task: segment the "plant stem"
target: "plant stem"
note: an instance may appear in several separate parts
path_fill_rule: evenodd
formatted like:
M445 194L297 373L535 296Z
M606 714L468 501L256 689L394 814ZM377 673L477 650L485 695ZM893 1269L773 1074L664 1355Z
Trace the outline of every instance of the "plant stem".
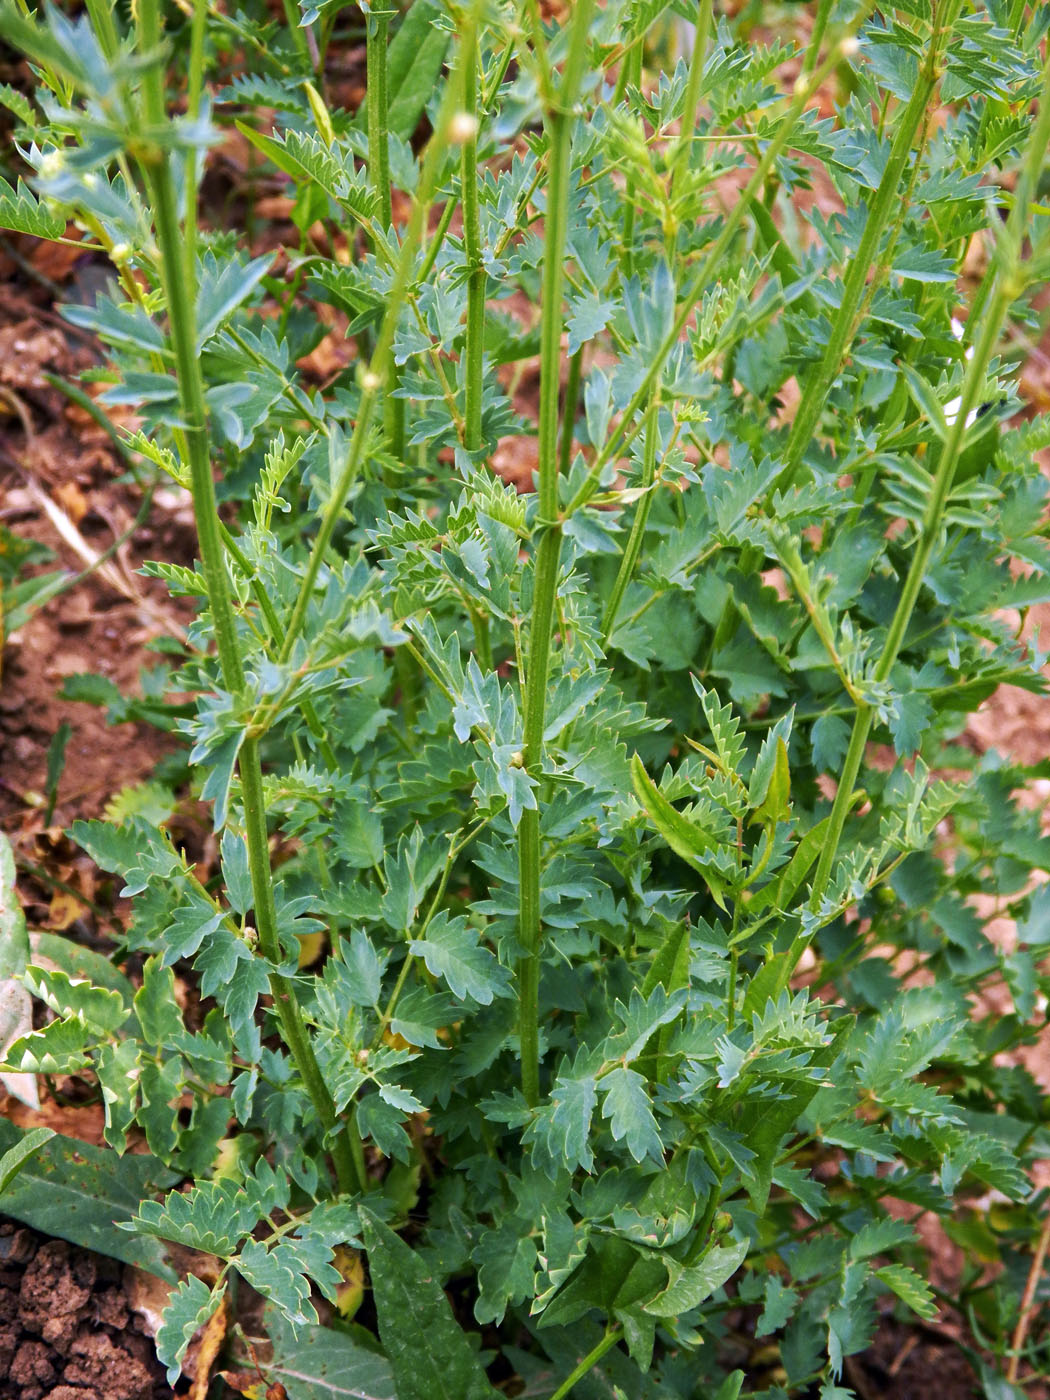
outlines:
M820 362L807 379L784 451L784 465L775 484L775 489L785 490L794 480L825 405L827 395L839 373L846 351L857 329L857 312L886 227L899 202L901 177L940 76L942 41L948 36L962 0L949 0L946 19L935 27L916 86L898 122L890 153L868 214L856 254L851 258L843 285L841 301Z
M806 74L812 71L817 59L833 6L833 0L819 0L810 39L805 52L801 73Z
M1011 1352L1006 1375L1007 1382L1012 1385L1017 1384L1021 1355L1035 1306L1036 1296L1050 1245L1050 1211L1047 1211L1026 1282L1018 1319L1011 1342Z
M478 60L476 31L471 33L469 50L463 53L464 116L474 122L474 130L463 142L461 164L462 217L465 255L468 269L466 331L464 354L465 368L465 407L464 446L469 453L477 453L482 444L483 365L485 302L487 276L481 254L477 159L477 74Z
M619 1339L621 1334L619 1325L608 1329L602 1338L580 1362L551 1396L549 1400L564 1400L579 1380L592 1369Z
M389 163L389 137L387 123L388 104L387 95L387 47L390 15L382 11L367 16L366 35L366 103L368 142L368 168L371 185L379 200L378 216L384 229L389 229L392 223L392 196Z
M458 68L449 76L436 124L425 154L413 207L404 233L384 316L369 365L362 375L358 412L345 463L325 508L285 634L279 660L287 662L302 630L323 560L364 456L368 430L392 345L399 312L405 301L416 255L421 245L426 212L433 194L447 137L449 120L461 101L462 75Z
M634 252L634 234L637 205L636 184L633 171L629 167L624 191L623 258L624 277L629 277L633 274ZM635 47L628 52L623 61L623 70L622 77L625 91L628 84L639 85L641 81L644 41L640 39Z
M809 92L815 90L840 59L840 49L838 42L805 89L795 95L775 135L765 148L736 204L725 219L719 234L689 286L674 322L620 418L620 424L597 454L584 480L563 513L566 518L587 503L599 488L602 469L619 454L629 436L635 433L637 416L665 362L681 335L702 293L718 275L721 262L754 199L778 157L788 144L792 133L805 108ZM862 24L871 6L870 0L845 29L842 37L852 35Z
M1029 202L1035 190L1040 167L1050 136L1050 59L1044 68L1039 114L1033 126L1011 212L983 285L977 295L983 307L978 338L963 383L958 411L943 446L915 548L881 656L872 676L876 683L887 681L900 651L941 526L945 505L952 485L970 413L975 407L1007 313L1025 284L1019 266ZM864 704L857 707L852 734L831 814L828 836L820 855L811 890L810 907L817 910L825 892L841 838L873 718L872 706ZM994 289L988 297L986 286Z
M693 50L691 54L683 110L678 137L671 160L672 177L671 188L672 204L680 194L683 177L688 173L697 120L697 111L711 25L713 5L712 0L702 0L694 36Z
M582 374L583 345L570 358L563 403L559 461L559 471L562 476L567 475L571 465L572 449Z
M593 0L579 0L573 13L570 46L556 100L545 116L549 143L548 203L542 276L540 389L538 435L538 542L534 565L534 587L525 689L523 758L525 770L537 783L541 780L547 687L560 555L558 410L560 383L563 284L571 169L572 109L582 80ZM535 1105L539 1099L538 996L541 930L540 905L540 838L538 806L523 811L519 825L519 939L525 951L518 967L519 1024L522 1090L528 1104ZM538 27L533 37L539 51L543 36Z
M635 515L602 623L602 641L606 644L614 629L618 612L638 560L651 507L657 445L659 437L659 413L660 381L656 380L648 413L643 454L643 468L640 486L644 494L640 497Z
M200 552L224 686L235 696L243 695L245 683L216 502L202 376L196 347L195 267L190 261L193 252L182 239L172 169L162 148L145 148L140 158L152 194L179 391ZM258 741L246 735L239 760L255 917L262 954L275 966L283 962L272 885ZM291 980L274 971L268 978L278 1025L326 1135L335 1130L338 1117L308 1039ZM144 77L146 126L157 130L165 120L162 68L156 64ZM157 0L141 0L138 11L141 48L147 53L155 50L160 39ZM330 1147L340 1191L353 1190L354 1176L349 1142L345 1133L335 1138Z
M390 14L379 11L366 17L366 98L370 182L379 200L378 218L383 229L390 232L393 222L389 153L387 52ZM387 445L396 458L403 459L405 443L405 402L394 396L399 378L391 344L380 370L384 382L383 421Z

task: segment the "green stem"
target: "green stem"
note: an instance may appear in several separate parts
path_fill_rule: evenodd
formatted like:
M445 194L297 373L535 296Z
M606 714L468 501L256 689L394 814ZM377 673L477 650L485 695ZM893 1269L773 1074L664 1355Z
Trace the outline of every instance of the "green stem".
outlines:
M887 681L899 654L942 524L944 510L957 466L969 416L975 407L1009 307L1025 286L1019 267L1029 202L1035 189L1042 159L1050 139L1050 60L1045 67L1038 118L1033 125L1025 163L1015 191L1014 203L997 251L978 296L983 308L978 338L964 378L958 411L943 446L914 552L873 680L878 683ZM843 831L873 717L872 707L862 704L857 710L851 737L831 814L828 835L820 855L811 890L810 907L817 910L824 896ZM995 288L989 296L987 286Z
M389 14L379 12L367 15L366 36L366 98L370 181L379 201L378 220L384 231L390 231L393 223L391 182L389 161L388 96L388 75L387 54L389 30ZM380 370L384 382L383 415L384 431L388 446L396 458L403 459L405 444L405 402L394 396L399 378L391 344Z
M113 17L115 8L110 0L86 0L86 6L93 30L105 57L111 60L116 56L119 48L119 38Z
M652 501L656 454L659 432L659 411L660 383L657 379L647 417L646 432L643 454L643 468L640 486L644 493L639 500L636 513L602 622L602 641L606 644L614 629L617 615L640 553Z
M712 20L713 0L702 0L695 32L679 134L672 158L672 203L679 197L683 180L689 169L692 147L696 130L699 96L707 53L708 41Z
M833 6L835 0L819 0L810 39L805 52L802 69L803 75L811 72L816 62Z
M389 16L386 12L367 15L366 40L366 101L368 144L368 170L372 187L379 199L378 217L384 229L389 229L392 223L392 196L389 163L389 137L387 123L388 104L387 95L387 50L389 23Z
M464 446L469 453L477 452L482 446L483 362L486 283L487 275L482 261L480 229L477 159L477 37L474 31L470 37L470 48L463 55L464 117L473 122L474 130L466 136L462 148L461 168L462 213L465 256L468 269L466 332L464 355L465 365L465 409Z
M462 78L458 69L449 76L438 118L425 154L413 207L405 230L383 319L370 363L362 375L358 415L347 451L347 457L324 511L285 634L280 660L287 661L302 630L324 557L330 544L347 498L363 459L368 430L392 345L399 313L405 301L416 255L421 244L426 211L430 204L447 139L449 120L461 100Z
M562 476L567 475L570 468L582 373L583 349L582 344L570 359L563 403L559 461L559 471Z
M935 27L916 86L899 120L887 162L869 210L857 251L850 261L843 285L841 301L819 365L808 376L784 451L784 466L777 479L775 489L784 490L793 483L823 410L827 396L840 371L846 352L858 327L857 315L885 228L899 204L901 180L915 140L940 77L942 43L949 33L962 1L949 0L946 19Z
M549 1400L564 1400L579 1380L592 1369L620 1338L621 1332L618 1325L607 1330L603 1337L579 1363L551 1396Z
M284 632L276 610L263 582L241 549L237 540L225 525L220 520L220 528L225 548L247 581L263 616L271 640L278 648L283 643ZM305 696L299 701L302 714L323 758L332 772L338 771L338 762L312 700Z
M673 324L620 418L620 424L597 454L583 482L564 512L566 518L587 503L598 489L603 468L619 455L627 438L635 432L638 414L671 351L678 342L699 298L719 275L721 263L747 212L778 157L785 148L806 106L809 93L816 89L840 59L840 49L837 45L804 89L796 93L776 133L758 161L746 186L722 225L722 229L690 284ZM854 34L867 16L873 0L869 0L844 30L842 38Z
M179 390L198 538L224 687L234 695L243 695L245 683L217 508L201 370L196 348L195 273L191 250L182 237L171 167L162 148L145 149L140 158L151 191ZM272 886L261 768L257 740L245 736L239 760L255 917L262 953L273 965L283 963ZM310 1045L290 980L273 972L268 979L280 1030L322 1126L330 1134L338 1123L334 1105ZM157 66L144 76L146 126L157 130L165 120L163 73ZM140 0L138 12L141 47L146 53L156 49L160 36L157 0ZM340 1191L354 1189L349 1140L342 1134L330 1145Z
M542 776L543 744L550 656L560 556L558 410L559 406L564 265L567 238L571 165L572 109L582 80L593 0L579 0L573 12L571 41L555 105L546 116L549 146L548 199L542 279L540 391L538 433L538 542L534 566L534 588L525 689L523 758L525 771L538 783ZM519 826L519 937L525 953L518 966L519 1023L522 1090L528 1104L535 1105L539 1099L538 996L541 931L540 904L540 838L538 806L523 812ZM537 27L533 37L539 53L543 33Z
M637 205L636 184L632 168L629 167L625 184L624 201L623 246L624 250L623 267L625 277L631 277L634 269L634 239ZM640 38L638 43L624 58L622 77L625 91L628 84L639 85L641 80L644 43Z

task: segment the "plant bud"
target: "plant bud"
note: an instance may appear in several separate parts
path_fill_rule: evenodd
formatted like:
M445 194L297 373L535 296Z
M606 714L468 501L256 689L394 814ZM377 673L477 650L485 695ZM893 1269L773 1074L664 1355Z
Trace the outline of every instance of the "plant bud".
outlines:
M65 168L65 157L62 151L58 149L48 150L42 157L39 166L39 175L44 179L56 178Z
M476 117L469 113L463 112L458 112L450 120L448 130L448 137L451 144L456 145L463 145L475 139L478 131L478 122Z

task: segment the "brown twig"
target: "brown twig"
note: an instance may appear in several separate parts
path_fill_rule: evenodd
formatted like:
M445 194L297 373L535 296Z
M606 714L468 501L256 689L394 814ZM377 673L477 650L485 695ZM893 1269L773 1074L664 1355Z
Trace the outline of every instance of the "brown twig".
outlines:
M1016 1384L1018 1376L1021 1355L1032 1316L1035 1310L1036 1294L1050 1244L1050 1210L1048 1208L1026 1283L1017 1324L1012 1339L1010 1359L1007 1370L1007 1379L1010 1384Z

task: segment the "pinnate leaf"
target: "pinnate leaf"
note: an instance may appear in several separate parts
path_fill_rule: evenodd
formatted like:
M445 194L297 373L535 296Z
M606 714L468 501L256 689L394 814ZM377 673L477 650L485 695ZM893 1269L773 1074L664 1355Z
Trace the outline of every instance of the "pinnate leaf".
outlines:
M182 1361L194 1337L219 1307L225 1292L225 1284L216 1290L210 1289L201 1279L189 1274L172 1293L155 1340L158 1359L166 1366L169 1384L174 1384L180 1375Z
M884 1283L910 1308L925 1320L933 1320L937 1315L937 1309L930 1286L912 1269L905 1265L893 1263L875 1270L875 1275Z
M726 1246L714 1246L699 1265L683 1269L670 1286L645 1306L645 1311L657 1316L676 1316L697 1306L708 1298L736 1272L747 1253L748 1246L745 1240Z
M431 975L443 977L455 996L461 999L469 997L481 1005L489 1005L495 997L509 995L510 972L500 965L491 951L481 945L479 931L471 927L464 916L451 917L443 910L430 922L424 939L414 940L410 943L411 952L422 956Z
M625 1066L619 1066L603 1078L600 1086L605 1096L602 1111L603 1117L610 1119L611 1134L616 1141L624 1140L635 1162L642 1162L647 1156L657 1161L662 1161L663 1148L643 1076Z

